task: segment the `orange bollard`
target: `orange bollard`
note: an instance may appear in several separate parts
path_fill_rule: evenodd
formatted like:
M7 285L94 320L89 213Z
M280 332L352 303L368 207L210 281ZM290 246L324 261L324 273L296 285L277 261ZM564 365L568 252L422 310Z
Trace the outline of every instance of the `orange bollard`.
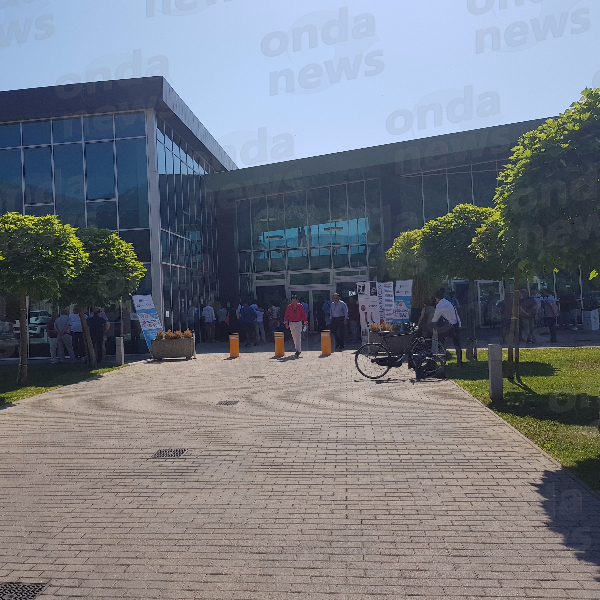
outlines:
M229 334L230 348L230 358L235 358L239 357L239 334Z
M274 332L275 352L275 356L279 357L283 357L285 355L284 340L284 332Z
M331 355L331 338L330 331L321 331L321 351L323 356L327 356Z

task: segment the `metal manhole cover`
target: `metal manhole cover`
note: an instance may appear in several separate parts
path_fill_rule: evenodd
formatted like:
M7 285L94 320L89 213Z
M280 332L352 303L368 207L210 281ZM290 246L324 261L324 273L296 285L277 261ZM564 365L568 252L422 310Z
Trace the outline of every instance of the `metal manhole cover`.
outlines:
M238 404L239 401L233 401L229 400L231 401L221 401L217 403L217 405L228 406L234 405Z
M177 458L182 456L188 449L163 449L158 451L150 458Z
M27 584L15 582L0 583L0 600L34 600L45 588L47 584Z
M253 376L249 376L249 379L264 379L265 377L266 376L255 375Z

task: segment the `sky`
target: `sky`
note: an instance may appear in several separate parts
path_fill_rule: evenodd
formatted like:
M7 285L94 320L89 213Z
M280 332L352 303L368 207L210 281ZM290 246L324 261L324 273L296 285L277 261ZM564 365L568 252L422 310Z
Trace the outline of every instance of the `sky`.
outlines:
M288 0L0 0L0 90L9 90L105 79L163 75L240 168L551 116L564 111L586 87L600 87L600 2L596 0L306 0L300 2Z

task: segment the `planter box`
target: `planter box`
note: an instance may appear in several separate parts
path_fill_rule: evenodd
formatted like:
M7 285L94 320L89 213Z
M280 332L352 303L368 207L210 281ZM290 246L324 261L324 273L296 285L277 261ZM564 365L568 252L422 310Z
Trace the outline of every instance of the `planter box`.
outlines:
M600 328L599 319L599 313L598 309L590 311L583 311L582 313L583 329L587 331L597 330Z
M184 358L189 359L195 357L195 337L190 338L170 339L160 340L156 339L152 341L151 350L152 358L156 360L161 360L167 358Z
M402 353L407 349L413 338L412 334L394 335L382 335L379 333L369 331L369 343L381 343L383 338L387 339L386 345L392 353L398 354Z

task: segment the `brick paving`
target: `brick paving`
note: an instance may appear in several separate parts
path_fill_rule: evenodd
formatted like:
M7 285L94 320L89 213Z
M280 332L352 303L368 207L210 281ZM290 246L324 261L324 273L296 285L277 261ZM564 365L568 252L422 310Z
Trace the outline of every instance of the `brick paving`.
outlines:
M245 353L237 361L215 351L192 361L141 362L101 378L31 398L0 410L0 582L48 583L40 598L156 598L242 600L322 600L388 598L600 598L600 501L552 460L451 382L414 382L407 370L392 371L392 379L381 384L362 379L355 370L351 352L320 358L317 352L304 352L301 359L275 360L267 352ZM188 449L179 459L150 459L158 449ZM222 400L239 400L236 406L218 406Z

